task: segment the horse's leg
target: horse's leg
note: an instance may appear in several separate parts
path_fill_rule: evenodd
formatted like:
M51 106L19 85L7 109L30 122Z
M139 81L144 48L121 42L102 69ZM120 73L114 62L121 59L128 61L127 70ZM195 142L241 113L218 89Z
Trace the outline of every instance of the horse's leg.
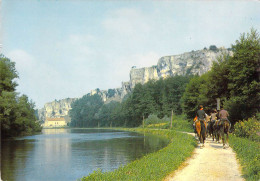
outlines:
M200 147L201 149L204 145L203 134L201 132L200 137Z
M227 146L229 146L228 142L229 138L229 132L227 132L226 137L226 142Z
M218 138L218 143L220 143L221 137L221 131L219 127L217 132Z
M200 141L201 130L200 126L200 122L196 122L195 126L196 128L197 133L199 141Z
M227 126L226 139L227 146L229 146L229 142L228 144L229 138L229 132L230 126L228 122Z
M214 142L214 137L215 137L214 133L214 129L213 126L211 132L212 130L212 138Z
M222 125L220 131L221 135L223 144L223 148L225 148L225 140L224 133L225 135L224 130L225 132L224 128L224 124L223 127Z
M202 143L204 147L205 139L206 141L207 131L207 127L206 129L207 125L205 122L201 122L201 129Z

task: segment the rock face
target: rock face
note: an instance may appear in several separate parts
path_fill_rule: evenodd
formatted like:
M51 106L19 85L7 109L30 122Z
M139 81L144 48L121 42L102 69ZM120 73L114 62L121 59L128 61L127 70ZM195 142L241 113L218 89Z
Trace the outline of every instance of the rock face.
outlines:
M123 97L122 98L123 93L121 89L119 88L115 88L117 89L100 90L100 89L91 90L91 92L87 95L93 95L98 94L102 99L104 103L108 103L112 101L116 101L119 102L121 101Z
M216 61L218 57L222 57L224 53L232 56L232 52L224 48L220 48L216 50L209 50L207 49L189 52L178 55L166 56L160 58L156 66L142 68L138 69L133 67L130 72L130 89L133 89L136 84L139 83L143 84L147 82L152 79L159 80L157 79L178 75L201 75L209 71L212 65L213 61Z
M68 99L63 99L58 101L56 100L52 102L46 103L44 106L44 108L38 110L38 116L41 121L45 122L46 118L59 118L63 117L65 118L66 122L70 122L69 113L70 108L71 110L71 104L76 100L78 99L74 98L66 98Z
M121 88L119 88L104 90L96 89L91 91L88 95L92 95L96 94L100 95L104 102L108 103L112 101L122 101L125 95L132 91L136 84L140 83L143 84L151 80L157 80L161 78L166 78L171 76L180 75L201 75L209 71L212 65L213 61L216 61L218 57L224 56L224 54L232 56L233 52L224 48L215 48L213 49L206 49L184 53L179 55L174 55L161 57L158 61L157 65L151 67L139 68L133 67L130 71L130 82L122 82ZM56 118L65 117L66 121L70 121L68 114L71 107L71 103L75 101L76 99L67 98L59 101L55 101L45 104L44 108L38 110L38 116L40 120L44 121L48 117L52 118Z

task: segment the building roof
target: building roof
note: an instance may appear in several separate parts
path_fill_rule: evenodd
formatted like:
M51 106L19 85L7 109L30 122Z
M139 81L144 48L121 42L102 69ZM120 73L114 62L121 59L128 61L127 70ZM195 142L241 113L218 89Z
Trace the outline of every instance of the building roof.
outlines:
M46 121L65 121L65 118L61 117L63 118L48 118L47 116Z

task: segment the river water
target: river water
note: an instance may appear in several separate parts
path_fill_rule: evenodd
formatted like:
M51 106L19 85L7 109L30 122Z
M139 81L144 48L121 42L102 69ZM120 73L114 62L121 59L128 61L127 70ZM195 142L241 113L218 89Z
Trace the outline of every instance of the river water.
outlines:
M40 135L29 136L17 138L13 140L5 140L1 142L1 180L16 181L70 181L76 180L91 173L99 168L103 171L111 171L117 168L141 157L148 153L156 151L164 147L168 144L168 140L152 135L145 135L133 132L129 132L101 129L44 129Z

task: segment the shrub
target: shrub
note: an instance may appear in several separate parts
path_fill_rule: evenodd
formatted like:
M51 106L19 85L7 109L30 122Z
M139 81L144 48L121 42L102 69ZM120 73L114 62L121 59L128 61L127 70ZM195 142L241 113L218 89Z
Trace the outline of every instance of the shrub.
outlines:
M148 118L144 120L144 127L151 128L169 129L170 127L171 122L171 118L170 118L166 116L161 119L156 116L157 115L152 114L151 116L150 114ZM181 131L193 132L192 123L188 122L186 116L184 115L175 115L173 116L172 129L176 130ZM141 125L140 127L142 127Z
M237 122L234 126L234 136L235 134L238 138L239 137L247 138L253 141L260 141L260 136L258 135L260 132L260 121L256 118L249 118L248 121L241 121Z
M211 45L209 48L209 50L216 51L219 49L215 46L217 45Z
M158 115L153 114L151 115L149 115L147 119L144 120L144 125L145 127L154 128L161 128L165 129L169 128L170 118L166 117L164 117L161 119L156 116Z

